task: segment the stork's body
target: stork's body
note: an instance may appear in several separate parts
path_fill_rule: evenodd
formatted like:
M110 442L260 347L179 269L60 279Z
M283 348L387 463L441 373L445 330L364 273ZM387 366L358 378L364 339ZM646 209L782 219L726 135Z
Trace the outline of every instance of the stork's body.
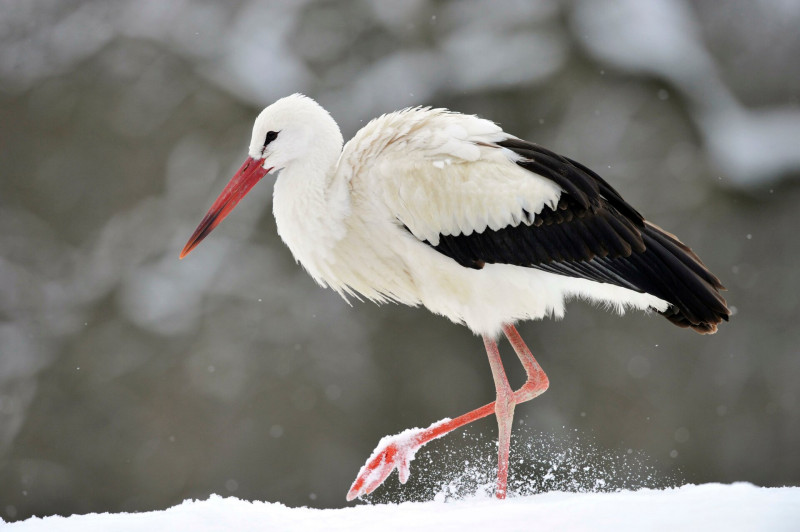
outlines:
M342 148L342 136L334 120L313 100L294 94L265 109L255 122L248 158L184 248L183 257L215 227L256 182L271 170L280 170L274 188L274 212L280 236L315 280L343 295L424 306L482 335L490 360L499 400L458 419L387 441L368 462L350 492L350 498L372 491L397 466L404 481L414 452L425 442L477 417L497 413L501 436L497 496L504 496L511 420L515 404L544 392L548 380L512 325L521 320L563 316L565 300L577 297L608 304L621 311L626 308L657 311L679 325L710 333L729 313L719 292L721 285L692 252L671 235L648 223L599 176L577 163L505 133L491 121L438 109L415 108L389 114L373 120ZM494 339L503 330L528 372L528 382L518 393L509 388Z

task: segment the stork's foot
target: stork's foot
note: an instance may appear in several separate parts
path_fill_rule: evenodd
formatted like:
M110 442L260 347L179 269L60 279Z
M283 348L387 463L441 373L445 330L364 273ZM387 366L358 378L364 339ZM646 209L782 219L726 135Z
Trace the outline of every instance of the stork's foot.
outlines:
M417 451L424 445L430 441L437 438L466 423L463 416L454 420L447 418L437 422L424 429L416 428L408 429L398 434L383 437L366 463L359 472L347 495L347 501L369 494L384 482L394 469L398 470L399 479L402 484L406 483L410 474L410 464L413 460Z
M410 464L418 450L425 442L421 440L420 436L426 429L415 428L404 431L398 434L382 438L366 463L360 470L347 495L347 500L349 501L372 492L397 468L401 484L405 484L410 474Z

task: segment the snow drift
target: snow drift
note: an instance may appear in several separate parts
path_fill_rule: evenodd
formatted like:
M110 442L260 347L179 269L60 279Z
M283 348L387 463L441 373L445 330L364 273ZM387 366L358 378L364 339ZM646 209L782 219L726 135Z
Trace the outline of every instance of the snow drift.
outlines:
M167 510L133 514L97 514L35 518L0 526L12 532L113 531L163 530L200 532L207 531L250 530L303 531L308 530L503 530L613 530L618 531L665 530L745 530L800 531L800 487L762 488L746 483L689 485L674 489L627 491L608 493L576 493L552 492L500 501L486 497L448 503L440 502L364 505L340 509L290 508L278 503L252 502L215 496L203 501L186 501Z

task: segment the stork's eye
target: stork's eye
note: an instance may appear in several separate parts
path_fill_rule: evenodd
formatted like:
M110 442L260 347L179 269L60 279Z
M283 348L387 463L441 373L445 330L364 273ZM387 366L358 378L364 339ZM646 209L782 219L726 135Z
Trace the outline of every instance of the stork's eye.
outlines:
M269 131L266 136L266 138L264 144L264 148L266 148L268 144L275 140L278 136L278 132L273 131Z

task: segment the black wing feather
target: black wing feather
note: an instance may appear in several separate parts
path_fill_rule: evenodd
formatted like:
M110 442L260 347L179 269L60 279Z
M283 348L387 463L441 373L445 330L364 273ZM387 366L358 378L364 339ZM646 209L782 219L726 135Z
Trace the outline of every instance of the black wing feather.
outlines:
M728 319L730 312L720 293L724 288L693 251L674 236L645 220L641 214L624 200L615 189L593 171L577 162L520 139L511 138L496 144L523 157L516 163L521 167L553 181L564 190L555 209L546 206L535 216L525 213L528 222L495 230L487 229L481 233L441 235L435 249L466 267L480 269L487 263L502 263L534 268L560 275L606 283L653 295L671 303L662 314L678 326L692 328L702 333L714 333L720 321Z

